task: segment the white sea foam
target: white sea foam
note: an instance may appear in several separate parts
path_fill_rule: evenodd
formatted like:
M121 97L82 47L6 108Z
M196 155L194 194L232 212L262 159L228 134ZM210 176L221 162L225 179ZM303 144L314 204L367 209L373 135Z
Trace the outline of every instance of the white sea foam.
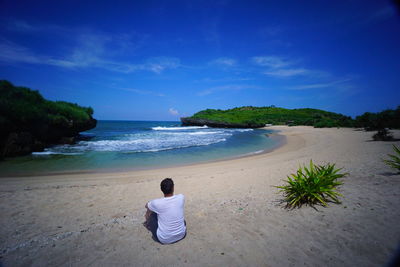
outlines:
M182 140L181 138L158 139L152 138L145 139L127 140L104 140L91 142L83 141L73 148L77 150L84 151L110 151L133 152L152 152L175 149L198 146L204 146L225 141L226 141L226 138L220 138L206 138L199 140L187 138Z
M79 155L83 153L70 152L72 153L66 152L49 151L44 151L42 152L32 152L31 155L36 156L40 156L57 155Z
M243 156L248 156L262 153L265 151L263 150L260 150L256 151L244 154Z
M236 133L252 131L254 129L238 129L216 128L209 128L205 126L171 127L158 126L146 130L127 132L121 134L109 135L100 139L97 137L93 139L80 141L76 144L70 145L62 145L50 148L44 152L37 153L36 155L42 155L61 154L70 155L86 153L91 151L104 152L121 152L126 153L153 152L191 147L206 146L217 143L224 142Z
M121 151L126 154L132 153L151 152L156 152L169 150L186 148L193 147L201 146L205 146L221 142L226 141L226 139L222 138L224 139L215 140L214 142L198 144L189 145L185 145L174 147L157 148L144 150L130 151Z
M228 129L230 130L226 129L229 131L240 132L246 132L253 131L253 129L243 129L233 128L235 129Z
M52 148L52 152L56 153L60 151L65 152L79 152L100 151L104 152L108 151L112 151L128 153L143 152L152 152L198 146L205 146L225 141L229 137L233 134L220 131L206 131L204 132L199 131L191 132L162 132L128 134L122 135L119 139L109 140L83 140L74 145L67 146L60 146Z
M184 130L201 129L205 129L209 127L205 125L203 126L196 126L178 127L164 127L162 126L152 127L152 130L161 131L169 131Z
M185 133L183 134L194 135L208 135L221 134L221 132L211 131L203 131L201 132L197 132Z
M190 132L186 131L180 132L172 132L165 131L167 132L162 132L162 135L167 136L181 136L194 135L192 136L201 135L232 135L232 134L221 131L200 131Z
M41 152L32 152L31 154L35 156L50 155L57 154L57 153L49 151L45 151Z
M173 135L180 136L194 135L232 135L229 133L225 133L222 131L219 132L215 131L202 131L190 132L184 131L186 132L166 132L162 134L167 135L175 136Z

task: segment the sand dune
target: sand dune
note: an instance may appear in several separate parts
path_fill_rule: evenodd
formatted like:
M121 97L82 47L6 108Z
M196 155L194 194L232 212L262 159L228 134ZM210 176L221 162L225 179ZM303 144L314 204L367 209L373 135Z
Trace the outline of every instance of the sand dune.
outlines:
M34 265L117 266L291 266L381 266L387 262L400 240L400 176L381 161L397 142L370 142L372 132L356 131L352 129L316 129L309 127L295 127L273 126L288 138L285 145L272 152L243 158L188 166L133 172L61 175L55 176L0 178L0 262L6 266ZM304 207L287 211L280 202L282 197L274 186L282 184L282 180L300 165L308 163L311 159L316 163L334 163L349 173L340 191L344 196L340 205L332 204L327 208ZM172 245L162 245L155 243L143 225L144 205L150 199L160 197L159 182L166 177L172 177L176 185L175 192L186 195L186 216L188 235L184 240Z

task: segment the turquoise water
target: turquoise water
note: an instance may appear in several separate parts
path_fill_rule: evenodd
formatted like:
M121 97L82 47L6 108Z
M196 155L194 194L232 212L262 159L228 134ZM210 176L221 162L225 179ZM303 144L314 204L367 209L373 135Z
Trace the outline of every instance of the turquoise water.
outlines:
M28 156L9 159L0 162L0 176L11 175L44 174L61 172L134 170L139 169L145 169L188 164L228 158L259 153L279 146L280 141L265 136L272 131L263 129L228 129L201 127L182 127L179 122L137 121L99 121L96 128L82 133L76 144L70 145L61 145L50 147L43 152L33 153Z

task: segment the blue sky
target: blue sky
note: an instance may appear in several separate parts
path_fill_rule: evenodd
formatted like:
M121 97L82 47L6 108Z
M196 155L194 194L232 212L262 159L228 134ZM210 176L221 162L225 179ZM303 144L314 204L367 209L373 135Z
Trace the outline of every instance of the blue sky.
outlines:
M317 108L353 116L369 111L374 112L400 105L400 14L391 1L368 1L364 0L332 1L124 1L34 1L4 0L0 3L0 79L6 79L17 85L38 89L47 99L68 101L95 108L95 118L130 120L178 120L180 116L187 116L206 108L226 109L244 105L263 106L273 105L288 108Z

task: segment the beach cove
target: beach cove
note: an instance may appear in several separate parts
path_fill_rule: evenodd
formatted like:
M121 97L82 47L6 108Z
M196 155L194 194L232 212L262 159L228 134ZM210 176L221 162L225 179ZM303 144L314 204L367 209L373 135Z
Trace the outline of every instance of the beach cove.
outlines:
M210 128L206 126L194 126L182 127L180 122L144 121L98 121L97 127L88 131L82 132L72 144L64 144L52 145L40 152L36 152L20 157L10 158L0 161L0 177L13 176L36 176L75 173L116 172L161 168L207 162L251 155L273 150L281 145L285 141L282 136L274 134L274 131L267 129Z
M400 142L370 142L373 133L347 128L325 128L274 126L267 129L276 130L286 137L286 144L270 152L235 159L159 169L119 172L0 178L0 209L2 216L0 223L0 262L6 266L72 265L77 266L99 265L190 266L298 266L383 266L390 258L400 241L400 210L400 176L381 161L388 153L392 153L392 145ZM339 191L344 197L340 205L330 204L328 208L304 206L300 209L288 210L280 202L282 196L274 186L281 185L286 176L296 171L300 165L308 164L311 159L318 164L330 162L349 173ZM143 225L144 205L150 199L161 197L159 182L166 177L173 178L176 186L175 191L186 196L185 218L189 229L186 239L172 245L162 245L155 243ZM400 132L396 129L394 137L400 138Z

